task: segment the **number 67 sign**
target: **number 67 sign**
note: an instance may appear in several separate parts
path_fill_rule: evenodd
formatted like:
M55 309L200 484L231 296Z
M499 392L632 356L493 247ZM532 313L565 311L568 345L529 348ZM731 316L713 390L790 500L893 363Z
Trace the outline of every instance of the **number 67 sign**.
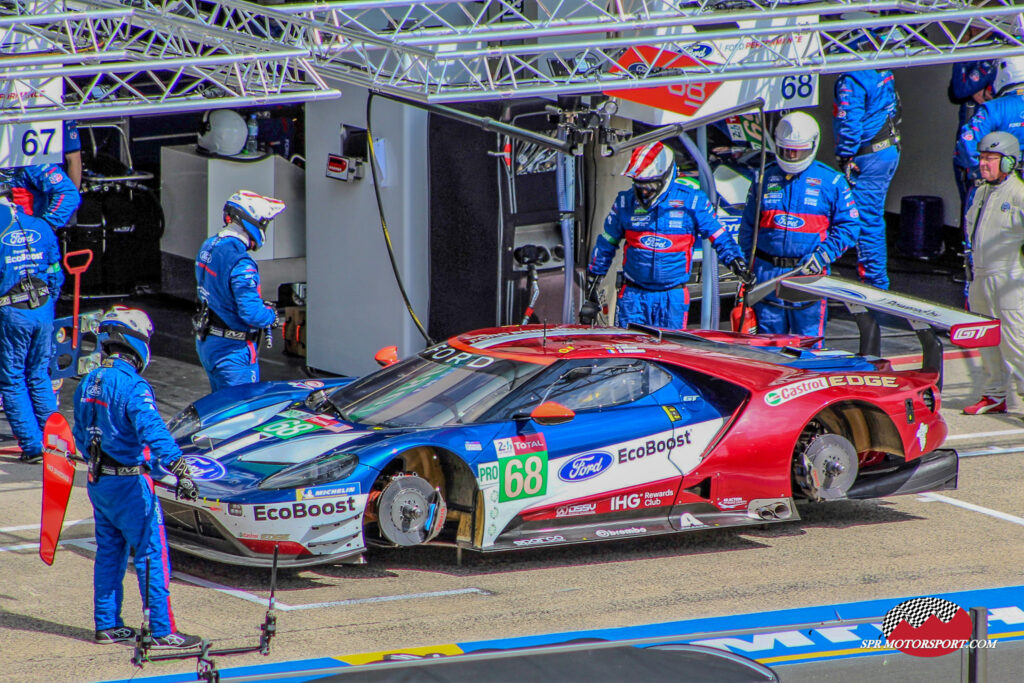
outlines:
M24 123L0 125L0 167L26 166L44 163L63 163L63 121L39 121Z

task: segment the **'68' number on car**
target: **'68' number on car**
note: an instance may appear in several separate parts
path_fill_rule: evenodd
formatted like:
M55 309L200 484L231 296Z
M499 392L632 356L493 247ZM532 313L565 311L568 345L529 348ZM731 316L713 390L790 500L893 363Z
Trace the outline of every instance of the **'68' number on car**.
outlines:
M502 459L501 483L499 501L504 502L543 495L546 493L547 453L543 452L510 457Z

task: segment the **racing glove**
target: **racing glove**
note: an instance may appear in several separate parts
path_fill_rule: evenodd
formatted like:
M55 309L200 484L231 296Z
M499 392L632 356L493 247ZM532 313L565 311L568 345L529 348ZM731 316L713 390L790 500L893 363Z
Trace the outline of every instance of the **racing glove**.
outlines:
M813 275L821 274L827 268L831 261L827 254L822 248L818 247L812 252L803 257L797 266L804 272Z
M180 457L170 464L170 470L177 478L177 484L175 492L176 499L182 499L193 501L198 500L198 490L185 457Z
M593 325L601 308L598 290L602 277L588 272L584 292L584 300L579 313L579 320L581 324L588 325Z
M737 257L728 265L732 272L746 288L752 287L756 282L756 277L745 260L741 257Z
M854 175L860 173L859 166L854 162L853 157L837 157L838 164L842 173L843 173L850 185L855 185L856 181Z

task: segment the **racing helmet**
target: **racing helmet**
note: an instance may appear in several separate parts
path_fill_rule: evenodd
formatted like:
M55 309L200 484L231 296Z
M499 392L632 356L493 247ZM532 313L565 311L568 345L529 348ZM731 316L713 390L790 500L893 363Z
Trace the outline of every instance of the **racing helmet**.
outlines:
M994 78L992 86L994 94L998 96L1004 91L1014 86L1024 84L1024 56L1013 56L998 60L996 74Z
M819 127L814 118L802 111L797 111L786 115L780 121L775 130L776 156L777 163L784 172L790 174L798 174L804 171L815 159L820 137Z
M1013 134L1003 131L995 131L987 134L980 141L978 147L978 153L988 152L1001 154L1000 170L1004 173L1008 174L1012 172L1016 166L1020 157L1020 142Z
M675 160L672 151L660 142L654 142L634 149L630 159L621 174L632 179L635 193L638 200L644 208L649 208L668 188L675 176Z
M145 370L150 361L149 342L153 332L152 322L144 311L120 305L115 305L105 313L99 324L98 332L101 336L101 347L104 354L126 353L135 359L136 370L141 373Z
M247 190L239 190L226 201L224 208L225 218L239 225L251 239L252 245L251 250L259 249L265 242L267 228L270 222L286 208L285 202L277 199L263 196Z
M233 110L224 109L207 112L204 116L198 141L199 148L207 153L222 156L233 156L239 154L244 148L248 135L248 131L246 123L242 116Z

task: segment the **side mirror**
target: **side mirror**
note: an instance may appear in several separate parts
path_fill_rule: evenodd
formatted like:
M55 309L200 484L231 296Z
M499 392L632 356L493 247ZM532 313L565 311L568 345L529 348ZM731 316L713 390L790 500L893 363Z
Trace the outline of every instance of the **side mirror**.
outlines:
M375 354L374 359L380 366L385 367L395 363L399 360L397 346L389 346L383 347Z
M561 404L554 401L546 401L535 407L529 417L539 424L545 426L551 426L566 423L572 420L575 416L575 412L569 408Z

